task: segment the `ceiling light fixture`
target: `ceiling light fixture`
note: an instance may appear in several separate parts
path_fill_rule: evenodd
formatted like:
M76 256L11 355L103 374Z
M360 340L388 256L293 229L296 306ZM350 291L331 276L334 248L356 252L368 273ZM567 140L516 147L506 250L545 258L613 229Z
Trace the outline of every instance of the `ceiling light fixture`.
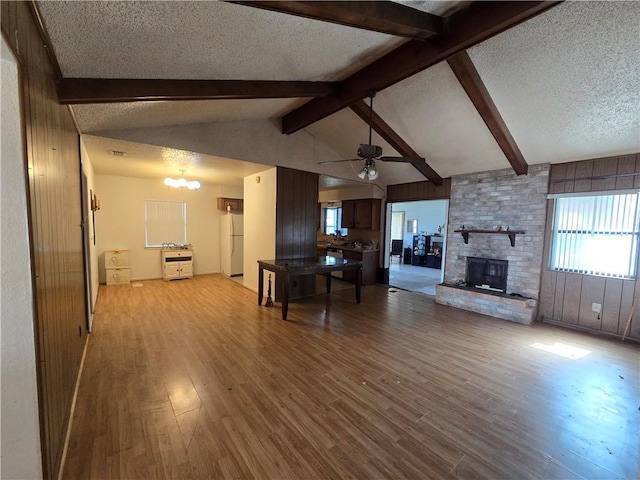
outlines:
M173 188L187 188L190 190L198 190L201 185L199 181L188 181L184 178L184 174L186 170L180 169L181 177L177 179L174 179L170 177L165 178L164 183L167 186Z
M366 159L365 164L362 170L358 173L358 177L362 180L368 179L369 180L375 180L379 177L379 173L375 166L375 163L373 159Z

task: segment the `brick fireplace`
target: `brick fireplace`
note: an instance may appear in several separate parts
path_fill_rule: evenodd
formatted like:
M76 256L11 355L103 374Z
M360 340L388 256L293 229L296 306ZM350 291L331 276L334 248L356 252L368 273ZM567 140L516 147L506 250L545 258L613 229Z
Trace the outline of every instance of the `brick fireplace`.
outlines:
M528 175L516 176L512 169L506 169L452 177L448 227L447 249L444 284L436 286L436 302L517 322L529 324L535 319L539 297L548 187L549 164L530 166ZM467 259L477 257L508 261L508 270L505 293L461 286L467 277ZM512 235L504 234L507 227L512 231L525 232ZM454 231L460 229L470 231L465 236ZM502 234L492 234L498 226L502 228ZM512 247L510 236L515 240Z

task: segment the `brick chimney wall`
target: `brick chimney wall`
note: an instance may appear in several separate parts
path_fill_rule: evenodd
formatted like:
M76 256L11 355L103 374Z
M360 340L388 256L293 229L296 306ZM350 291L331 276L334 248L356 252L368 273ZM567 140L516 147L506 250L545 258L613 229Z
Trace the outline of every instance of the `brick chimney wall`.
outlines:
M445 283L454 283L465 278L466 257L471 256L508 260L507 293L516 293L537 300L539 296L542 263L549 175L549 164L530 166L528 175L517 176L511 168L452 177L449 213L445 277ZM463 225L468 229L493 230L498 226L512 230L524 230L526 234L516 235L515 246L511 247L508 236L476 233L469 233L469 243L465 244L460 233L453 233Z

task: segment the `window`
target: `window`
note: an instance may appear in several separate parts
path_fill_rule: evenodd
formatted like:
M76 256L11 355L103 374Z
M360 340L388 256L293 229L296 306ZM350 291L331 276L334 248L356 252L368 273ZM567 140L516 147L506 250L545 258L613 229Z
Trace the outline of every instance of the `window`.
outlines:
M186 203L182 202L168 202L147 200L145 203L145 247L160 247L164 243L168 243L183 244L187 243L186 228Z
M556 197L550 268L558 271L623 278L635 278L638 252L639 218L639 193L606 194L589 196Z
M341 228L342 214L342 207L329 207L324 209L324 235L332 235L338 232L342 235L347 235L349 229Z

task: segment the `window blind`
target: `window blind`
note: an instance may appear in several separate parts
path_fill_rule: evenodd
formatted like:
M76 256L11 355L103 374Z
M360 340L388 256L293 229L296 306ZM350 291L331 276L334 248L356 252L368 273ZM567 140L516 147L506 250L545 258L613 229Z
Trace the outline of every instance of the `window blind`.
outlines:
M155 201L147 200L145 203L145 247L159 247L164 243L187 244L186 231L186 203L182 202L173 202Z
M639 193L627 193L623 194L566 197L555 199L554 223L550 269L560 271L623 278L635 278L638 252L639 215L638 206Z

